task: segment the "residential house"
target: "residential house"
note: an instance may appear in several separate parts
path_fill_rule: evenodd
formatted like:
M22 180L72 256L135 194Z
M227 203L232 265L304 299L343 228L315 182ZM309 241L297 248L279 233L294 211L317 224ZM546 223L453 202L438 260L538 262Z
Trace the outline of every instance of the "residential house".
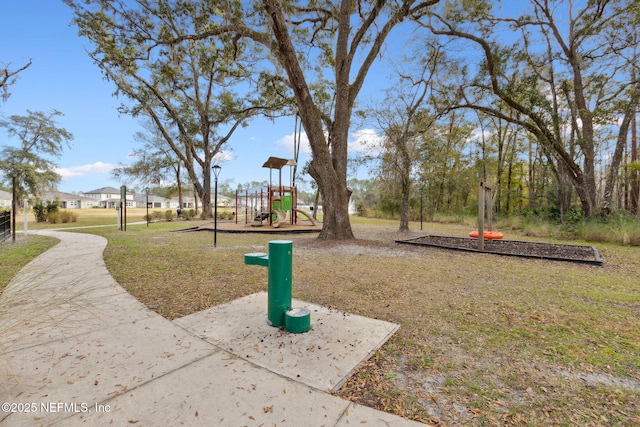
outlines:
M4 208L9 209L11 208L12 204L12 194L8 192L1 190L0 191L0 209Z
M59 207L65 209L77 209L92 208L100 206L99 202L95 199L77 194L55 191L44 193L41 198L45 202L49 201L50 202L56 201L59 203Z
M91 191L82 193L83 196L94 199L98 204L98 206L105 208L116 208L120 206L120 199L121 195L120 190L113 187L103 187ZM127 192L125 195L125 199L126 207L131 208L137 207L134 198L134 194Z
M180 205L178 197L168 198L167 198L150 194L148 196L149 209L178 209ZM147 194L136 194L134 197L136 207L141 208L145 208L147 201ZM185 209L194 208L195 204L194 199L191 197L183 196L182 208Z
M234 204L232 204L232 200L230 198L220 194L218 194L217 197L217 205L220 207L230 207ZM211 205L214 205L215 201L213 198L211 201Z
M182 206L180 206L178 197L173 197L169 199L150 194L148 196L149 209L176 209L180 208L185 209L195 209L195 199L191 196L182 196ZM147 194L136 194L134 197L136 207L143 208L146 206L147 198ZM218 207L227 207L231 206L231 199L225 196L218 194ZM213 206L214 200L210 200Z

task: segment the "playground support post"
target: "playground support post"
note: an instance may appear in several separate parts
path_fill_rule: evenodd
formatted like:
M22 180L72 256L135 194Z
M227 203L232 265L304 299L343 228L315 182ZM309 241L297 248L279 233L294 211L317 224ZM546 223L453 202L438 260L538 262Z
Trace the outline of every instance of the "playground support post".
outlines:
M486 210L488 232L493 230L492 219L492 189L481 182L479 187L478 202L478 250L484 250L484 239L485 217L485 212Z

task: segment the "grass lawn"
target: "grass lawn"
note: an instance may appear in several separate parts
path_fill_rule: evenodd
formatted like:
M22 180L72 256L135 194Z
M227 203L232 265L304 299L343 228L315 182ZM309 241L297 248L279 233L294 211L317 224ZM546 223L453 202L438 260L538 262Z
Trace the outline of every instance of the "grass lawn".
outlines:
M40 254L56 244L58 240L44 236L31 236L24 237L22 231L16 234L16 240L14 243L10 238L0 245L0 294L16 273L29 262Z
M28 213L28 230L63 228L69 228L81 226L118 225L119 212L114 209L95 208L93 209L62 209L59 211L66 211L77 215L77 221L73 222L61 223L36 222L33 212ZM140 208L129 208L127 211L127 224L143 221L145 221L146 209ZM22 229L24 220L22 212L17 216L18 224L17 228ZM150 214L154 211L160 211L164 213L167 209L149 209Z
M293 297L337 309L398 323L402 328L339 390L342 397L389 412L438 425L456 426L479 425L640 425L640 248L596 244L605 264L601 267L570 263L494 256L396 244L393 240L430 233L465 237L470 229L468 225L426 223L422 233L416 223L409 234L397 233L397 221L352 219L357 240L344 243L319 241L307 235L276 236L218 233L218 247L214 249L212 232L176 233L172 230L198 225L198 221L130 225L126 233L107 227L87 230L109 238L104 259L117 281L145 304L167 318L175 318L266 289L266 269L243 265L243 254L260 245L265 251L269 240L284 238L294 240ZM506 238L525 239L510 232Z

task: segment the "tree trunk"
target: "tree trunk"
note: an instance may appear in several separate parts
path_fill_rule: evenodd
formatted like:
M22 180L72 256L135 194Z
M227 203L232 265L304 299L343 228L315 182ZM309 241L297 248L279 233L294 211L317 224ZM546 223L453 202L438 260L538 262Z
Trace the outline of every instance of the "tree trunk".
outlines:
M636 83L631 98L619 129L616 145L611 161L611 167L607 176L606 180L604 196L602 208L603 212L607 214L611 213L611 207L613 196L614 187L619 175L618 167L622 161L623 150L626 145L627 138L632 120L635 115L637 106L640 102L640 83Z
M320 196L320 191L317 189L315 193L314 199L313 212L313 218L314 220L318 220L317 215L319 202Z
M203 173L203 184L197 181L194 181L194 186L197 193L200 196L202 207L201 219L211 218L213 215L212 211L211 196L211 183L210 174Z
M406 177L403 176L402 179L401 197L400 212L400 220L399 231L404 232L409 232L409 202L410 184L410 180Z
M309 167L309 172L318 185L323 201L323 227L319 235L320 239L346 240L354 238L350 223L348 209L351 192L347 187L347 158L348 134L353 101L350 97L349 82L350 63L339 61L336 65L336 94L334 120L328 132L328 142L325 136L321 112L315 105L303 71L298 61L297 54L289 34L287 21L283 15L280 3L275 0L263 0L264 7L271 19L273 33L276 40L279 59L286 71L292 86L301 120L309 141L313 157ZM344 45L337 48L338 52L344 54L347 50L346 41L342 40ZM347 13L340 25L348 25L349 14ZM343 38L348 36L348 29L340 31ZM343 2L343 7L349 7L348 2Z
M198 212L198 195L197 190L195 184L193 189L194 191L194 201L195 213L197 216Z
M407 119L407 123L402 135L397 135L395 140L396 150L398 151L400 166L401 193L400 212L400 218L399 231L404 232L409 232L409 203L411 187L411 172L412 162L408 147L409 133L408 127L412 124L410 122L412 119L415 108L412 108Z
M634 215L638 215L638 210L640 191L640 183L638 180L638 172L635 168L631 173L630 178L630 212ZM638 160L637 151L638 144L637 139L637 128L636 113L634 113L632 117L631 132L631 162L634 164Z

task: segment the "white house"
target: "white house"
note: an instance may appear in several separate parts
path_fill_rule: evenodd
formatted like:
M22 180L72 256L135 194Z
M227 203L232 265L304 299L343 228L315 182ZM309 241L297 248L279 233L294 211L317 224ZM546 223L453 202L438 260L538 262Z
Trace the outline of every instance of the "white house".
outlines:
M178 197L166 198L150 194L148 196L149 209L178 209L180 205ZM141 208L145 208L147 201L147 194L136 194L134 197L136 207ZM195 202L193 198L188 196L183 196L182 201L182 208L186 209L195 208Z
M12 205L12 194L8 192L0 190L0 208L6 208L10 209Z
M103 187L91 191L82 193L83 196L94 199L98 204L98 206L106 208L114 208L119 207L120 201L120 190L113 187ZM126 207L132 208L136 207L136 203L134 199L134 194L127 192L125 196Z
M42 195L42 201L58 201L60 208L69 209L77 209L92 208L100 206L99 202L95 199L77 194L55 191L47 192Z
M173 197L169 199L149 194L149 208L163 209L161 208L170 209L176 209L180 208L185 209L195 209L195 199L191 196L182 196L182 207L180 204L178 197ZM146 205L146 194L137 194L134 198L136 202L136 206L143 209ZM229 207L231 204L231 199L225 196L218 194L218 207ZM212 206L214 202L212 198L211 202Z

